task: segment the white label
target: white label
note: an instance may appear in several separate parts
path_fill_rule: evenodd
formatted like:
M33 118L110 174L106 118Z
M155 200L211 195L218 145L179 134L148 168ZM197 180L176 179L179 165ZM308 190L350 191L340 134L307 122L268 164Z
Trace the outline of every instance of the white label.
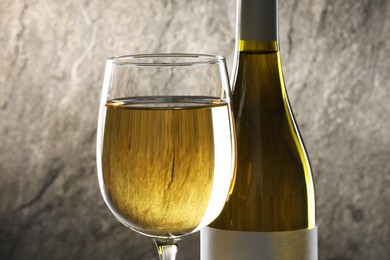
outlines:
M290 231L280 232L246 232L215 229L207 227L201 230L201 260L250 260L254 259L263 260L318 260L317 243L317 227L307 230Z

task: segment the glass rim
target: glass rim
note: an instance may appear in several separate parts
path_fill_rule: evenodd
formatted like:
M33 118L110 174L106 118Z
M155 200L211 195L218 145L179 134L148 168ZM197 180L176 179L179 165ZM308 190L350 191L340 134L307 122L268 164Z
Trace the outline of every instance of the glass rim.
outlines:
M116 56L108 58L106 61L115 65L130 66L141 66L162 67L191 66L202 65L221 64L225 64L225 57L220 55L205 54L191 53L151 53L147 54L136 54Z

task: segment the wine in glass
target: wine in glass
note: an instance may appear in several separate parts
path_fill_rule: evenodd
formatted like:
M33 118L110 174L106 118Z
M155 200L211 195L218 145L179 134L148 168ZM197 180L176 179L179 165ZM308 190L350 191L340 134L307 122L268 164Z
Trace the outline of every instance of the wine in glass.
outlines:
M98 176L101 193L107 206L116 218L126 226L140 233L153 238L157 247L161 259L175 259L178 243L183 236L197 231L211 222L219 215L227 199L235 173L235 139L230 100L231 96L224 57L209 55L187 54L147 54L115 57L107 60L100 106L97 140L97 154Z

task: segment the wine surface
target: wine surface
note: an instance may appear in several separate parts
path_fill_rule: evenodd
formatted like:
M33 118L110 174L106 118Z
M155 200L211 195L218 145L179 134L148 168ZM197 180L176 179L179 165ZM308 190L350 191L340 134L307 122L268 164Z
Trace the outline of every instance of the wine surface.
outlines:
M227 103L217 99L200 97L196 100L178 97L164 98L156 97L154 98L125 99L114 100L106 104L106 110L102 158L103 179L105 187L104 197L110 209L123 224L147 235L166 237L185 234L206 225L220 213L229 193L234 153L232 145L232 127L228 116L230 109Z
M233 108L237 130L238 158L236 182L233 193L221 214L209 227L228 230L266 232L310 229L315 227L314 190L309 163L292 114L284 88L279 55L278 51L241 51L239 55L239 67L233 97Z

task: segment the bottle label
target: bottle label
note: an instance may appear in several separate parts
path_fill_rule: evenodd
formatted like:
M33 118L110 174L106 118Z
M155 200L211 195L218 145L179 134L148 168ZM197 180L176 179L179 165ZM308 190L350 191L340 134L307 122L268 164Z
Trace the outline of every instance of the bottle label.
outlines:
M317 244L317 227L312 229L304 230L277 232L249 232L222 230L207 227L201 230L201 260L250 260L254 259L259 260L314 260L318 259Z

